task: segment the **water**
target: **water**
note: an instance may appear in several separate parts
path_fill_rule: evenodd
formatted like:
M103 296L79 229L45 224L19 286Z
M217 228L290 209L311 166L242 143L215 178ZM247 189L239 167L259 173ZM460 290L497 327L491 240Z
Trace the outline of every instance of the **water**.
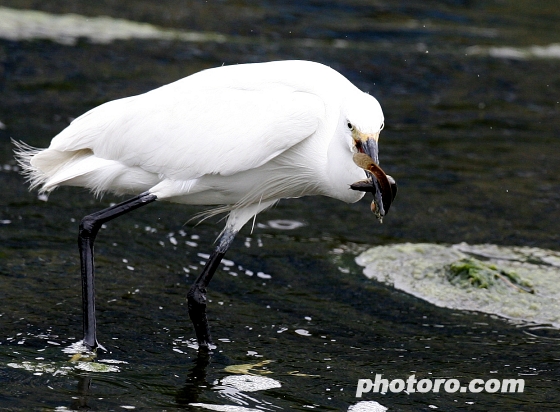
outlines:
M64 43L46 35L36 40L0 39L0 176L3 192L0 203L0 406L12 410L67 410L86 405L93 409L202 410L243 410L346 410L353 406L374 409L373 400L392 410L557 410L560 402L558 391L558 331L544 326L509 321L495 316L437 307L365 277L353 257L370 246L409 242L491 244L560 250L559 66L553 47L540 58L530 48L558 43L557 2L409 2L405 3L333 2L192 3L176 2L72 2L41 3L42 11L52 14L71 13L90 17L104 15L175 32L175 38L134 39L101 43L83 37ZM99 201L81 189L60 188L45 202L28 191L12 160L10 136L41 148L74 117L102 102L148 90L209 66L291 58L314 60L331 65L380 100L387 120L380 147L381 166L399 182L399 194L382 226L369 212L369 200L351 206L321 198L290 199L258 217L254 232L245 227L226 257L233 265L221 267L209 288L209 314L218 351L206 360L190 347L193 335L186 313L185 295L223 223L215 219L197 226L188 220L199 208L163 204L151 205L107 225L97 240L99 339L110 352L100 354L99 363L119 372L90 372L71 362L63 349L80 339L81 315L79 261L75 243L78 219L119 199L107 195ZM391 379L405 379L413 373L419 378L496 379L525 378L525 393L371 393L355 398L357 381L380 373ZM255 378L256 392L238 387L231 377L245 371L275 382ZM3 7L27 8L28 2L4 0ZM194 43L176 34L187 32L203 33ZM228 41L211 41L215 32Z

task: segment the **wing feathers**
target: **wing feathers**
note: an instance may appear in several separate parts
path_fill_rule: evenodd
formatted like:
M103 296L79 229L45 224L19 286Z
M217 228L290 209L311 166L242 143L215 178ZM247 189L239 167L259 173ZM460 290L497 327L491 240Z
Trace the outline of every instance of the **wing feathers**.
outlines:
M191 180L207 174L229 175L260 166L311 135L316 131L324 111L324 106L319 98L311 94L282 89L277 91L261 91L220 88L208 90L182 90L176 82L140 96L114 101L96 108L77 119L54 139L50 149L63 150L78 150L89 149L99 158L118 161L127 166L137 166L148 172L179 180Z

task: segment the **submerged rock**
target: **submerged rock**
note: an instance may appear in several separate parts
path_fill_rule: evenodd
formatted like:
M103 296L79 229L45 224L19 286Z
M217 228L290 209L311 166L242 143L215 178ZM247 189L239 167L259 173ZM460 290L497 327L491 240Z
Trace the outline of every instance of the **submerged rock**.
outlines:
M499 315L507 318L539 323L551 324L556 327L560 326L560 252L528 247L506 247L494 245L469 245L465 243L449 246L433 244L416 244L407 243L374 247L359 255L356 259L358 264L365 267L364 273L367 277L393 286L398 289L441 307L476 311Z

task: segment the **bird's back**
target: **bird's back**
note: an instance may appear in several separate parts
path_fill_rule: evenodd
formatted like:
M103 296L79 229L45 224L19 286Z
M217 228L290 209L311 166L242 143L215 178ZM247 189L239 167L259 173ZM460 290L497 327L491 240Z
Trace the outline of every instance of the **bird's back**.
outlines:
M49 191L60 185L71 185L88 187L97 192L135 193L157 187L159 197L176 197L206 189L199 180L206 176L215 185L216 176L230 176L256 169L313 136L320 136L324 139L335 126L328 114L330 102L342 99L345 94L360 93L349 81L329 67L316 63L301 61L276 62L231 66L206 70L140 95L112 101L91 110L78 118L53 139L48 149L32 152L22 150L20 156L33 185Z

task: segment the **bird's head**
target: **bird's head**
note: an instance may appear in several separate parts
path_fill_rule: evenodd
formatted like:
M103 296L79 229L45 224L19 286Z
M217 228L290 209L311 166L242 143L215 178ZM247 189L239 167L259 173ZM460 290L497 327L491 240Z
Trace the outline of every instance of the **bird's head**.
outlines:
M352 137L352 142L354 146L355 153L364 153L368 155L376 164L379 164L378 151L378 142L380 133L382 126L379 131L372 133L365 133L359 130L357 126L353 122L348 121L346 125L350 132Z
M346 123L347 134L351 137L350 141L354 164L365 170L367 179L356 182L351 185L351 189L366 192L371 192L374 197L371 208L375 215L380 221L387 212L396 195L397 187L395 180L386 174L379 166L379 151L378 144L380 133L384 126L384 118L382 110L377 100L368 94L363 93L346 105L346 111L344 119Z
M345 122L346 134L350 136L351 149L353 153L366 153L377 164L379 164L378 151L378 144L380 133L384 126L384 116L380 105L374 97L365 93L359 92L344 102L341 122Z

